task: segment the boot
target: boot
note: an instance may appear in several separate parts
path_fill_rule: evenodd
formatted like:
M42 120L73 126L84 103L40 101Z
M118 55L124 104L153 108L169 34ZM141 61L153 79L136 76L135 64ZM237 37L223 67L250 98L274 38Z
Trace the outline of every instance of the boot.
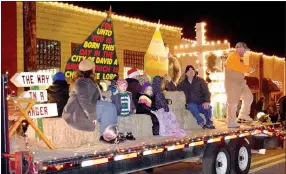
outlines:
M251 122L254 120L249 116L239 116L238 119L242 122Z
M102 137L101 135L99 140L104 142L112 144L117 143L119 143L125 141L126 139L123 134L124 133L119 132L117 138L112 140L108 141L103 138L103 135Z
M128 140L132 140L130 141L136 140L136 139L131 132L127 132L126 139Z

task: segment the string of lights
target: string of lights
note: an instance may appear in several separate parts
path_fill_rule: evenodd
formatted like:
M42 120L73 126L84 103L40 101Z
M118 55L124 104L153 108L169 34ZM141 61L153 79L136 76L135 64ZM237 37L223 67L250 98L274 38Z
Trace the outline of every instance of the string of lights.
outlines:
M67 169L73 167L84 167L116 161L128 159L133 158L138 158L147 155L160 153L170 151L188 148L191 147L204 145L210 143L214 143L223 142L223 141L240 137L240 138L253 135L260 134L266 134L270 136L278 136L283 139L286 133L278 129L282 126L278 124L271 124L273 125L256 126L246 129L242 129L231 131L226 131L221 133L217 133L200 136L186 137L182 139L174 139L166 140L162 142L156 144L152 143L148 144L143 142L133 147L118 149L118 148L114 151L107 150L104 152L97 152L93 154L89 154L79 155L75 154L75 156L67 158L56 159L48 161L37 161L35 162L40 170L47 171L59 171L63 169Z

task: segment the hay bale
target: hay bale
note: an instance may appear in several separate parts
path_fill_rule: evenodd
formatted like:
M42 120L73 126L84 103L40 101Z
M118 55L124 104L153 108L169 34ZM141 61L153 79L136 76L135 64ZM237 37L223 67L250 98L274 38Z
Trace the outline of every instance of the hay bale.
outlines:
M186 111L185 105L186 101L185 96L183 92L177 91L171 92L169 91L165 93L166 98L172 100L172 104L168 106L172 109L176 116L177 121L178 121L181 128L188 129L188 130L193 129L201 129L201 127L197 125L197 122L193 115L187 109ZM204 118L203 114L202 116L201 114L202 118Z
M95 144L99 142L99 126L97 126L97 130L93 132L88 132L77 130L71 127L61 118L42 118L44 134L46 135L53 145L54 144L57 148L64 147L76 147L89 144L91 145ZM175 114L180 127L188 130L193 129L201 129L197 124L195 119L190 112L185 109L185 97L183 92L179 92L165 92L166 98L167 98L172 100L172 104L169 106ZM141 114L135 114L131 116L132 132L135 137L138 138L152 137L152 123L151 119L149 115ZM118 122L119 128L119 132L126 124L130 124L120 117ZM29 138L35 140L35 132L30 126L27 133Z
M152 123L151 119L149 115L141 114L133 114L135 115L131 115L132 132L135 138L153 137L152 128ZM118 117L119 132L122 128L123 130L127 123L128 125L129 123L124 117Z
M86 144L92 144L90 145L97 143L99 140L99 134L98 125L96 131L92 132L81 131L73 128L68 125L63 118L42 118L43 126L43 131L46 136L51 142L52 144L58 148L61 147L75 147L80 146ZM28 135L28 137L32 139L36 139L35 135L35 131L29 126Z

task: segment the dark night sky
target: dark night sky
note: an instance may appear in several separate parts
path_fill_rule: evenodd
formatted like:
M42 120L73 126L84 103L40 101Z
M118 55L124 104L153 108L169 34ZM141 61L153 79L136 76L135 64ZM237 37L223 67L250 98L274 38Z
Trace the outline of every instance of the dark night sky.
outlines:
M109 6L112 5L112 9L116 14L139 18L145 20L156 22L160 19L163 24L178 26L183 28L183 37L188 38L195 39L195 23L203 21L207 23L207 31L206 35L208 40L222 40L226 39L230 41L232 48L239 41L246 42L251 49L256 52L262 52L268 55L275 55L281 57L285 57L285 19L286 11L285 13L286 2L202 2L188 2L184 1L178 2L164 2L158 1L152 2L148 1L142 2L131 1L119 2L114 1L112 2L71 2L75 5L96 10L104 11L109 9Z

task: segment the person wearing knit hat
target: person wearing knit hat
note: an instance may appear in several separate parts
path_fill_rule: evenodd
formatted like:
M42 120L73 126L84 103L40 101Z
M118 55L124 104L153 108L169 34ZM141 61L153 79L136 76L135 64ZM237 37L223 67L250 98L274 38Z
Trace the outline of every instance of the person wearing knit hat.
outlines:
M129 78L137 78L135 77L140 75L139 71L135 68L130 69L127 73L128 77Z
M142 87L141 94L141 95L139 98L137 108L137 113L140 114L146 114L150 116L153 125L152 126L152 131L154 136L159 135L159 122L156 116L153 112L154 110L152 107L152 103L153 97L152 99L153 94L152 87L150 83L149 82L145 82Z
M54 75L53 80L53 84L47 89L48 97L48 103L55 103L57 104L58 116L61 116L64 108L68 100L69 96L69 85L66 80L64 73L60 72L58 72Z
M135 106L137 109L138 98L139 100L140 92L142 87L140 83L137 79L137 78L140 74L138 70L134 68L133 68L129 70L127 74L128 74L128 78L124 79L126 80L128 84L127 91L128 91L132 93L132 99Z
M66 81L66 79L64 73L60 72L58 72L54 75L53 80L53 81L62 80L62 81Z
M210 105L210 100L211 94L209 90L208 86L205 80L197 75L197 73L193 65L188 65L185 70L186 79L176 86L175 85L172 81L169 81L168 86L168 90L172 91L176 90L185 92L184 93L186 98L186 109L190 111L197 121L197 124L203 128L204 129L215 129L215 127L211 119L212 115L212 109ZM200 113L203 113L205 117L205 121L200 115Z
M103 101L99 87L95 82L93 78L94 70L95 65L93 61L86 59L81 61L78 68L77 74L75 75L74 84L71 89L70 93L70 97L63 111L62 117L66 121L68 125L74 128L79 130L92 132L96 130L97 123L99 123L100 131L100 140L110 143L114 143L116 138L112 140L108 139L104 139L103 135L107 127L111 125L115 125L118 123L117 112L114 104L106 101ZM121 141L124 139L118 139Z
M132 134L132 124L131 115L135 113L136 111L135 105L134 104L132 100L132 93L131 93L127 91L126 92L128 84L126 80L122 79L118 79L116 83L116 86L118 91L119 92L114 95L111 96L112 103L115 105L117 111L117 115L122 118L119 119L126 124L123 125L125 125L122 129L122 131L126 133L126 139L129 140L135 140L134 136Z
M151 86L152 85L148 82L144 82L142 86L141 93L142 94L144 94L147 87Z

